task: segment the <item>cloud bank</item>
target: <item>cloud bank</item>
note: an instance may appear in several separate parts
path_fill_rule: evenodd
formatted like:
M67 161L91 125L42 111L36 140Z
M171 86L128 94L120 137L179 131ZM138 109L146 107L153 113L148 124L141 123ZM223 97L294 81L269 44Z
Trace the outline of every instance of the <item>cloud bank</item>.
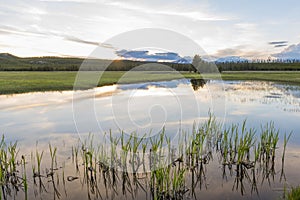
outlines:
M270 6L269 2L256 0L239 3L235 1L204 1L186 0L182 1L158 0L151 1L141 0L15 0L10 0L0 5L0 52L8 52L20 56L70 55L75 56L87 56L98 46L106 48L116 49L104 43L110 38L124 32L142 28L161 28L171 30L183 34L197 42L207 54L212 55L216 54L225 55L249 56L253 55L257 58L256 52L267 52L268 56L277 52L288 44L284 38L288 38L290 44L299 43L299 11L293 8L299 7L300 3L292 0L272 2L272 9L266 9ZM289 15L280 15L282 10L288 11ZM247 48L235 48L239 46L247 46ZM164 59L164 55L155 55ZM284 39L276 41L279 37ZM113 56L104 58L114 58Z
M281 52L280 53L274 54L272 56L279 59L295 59L300 60L300 43L296 45L292 45L288 47Z

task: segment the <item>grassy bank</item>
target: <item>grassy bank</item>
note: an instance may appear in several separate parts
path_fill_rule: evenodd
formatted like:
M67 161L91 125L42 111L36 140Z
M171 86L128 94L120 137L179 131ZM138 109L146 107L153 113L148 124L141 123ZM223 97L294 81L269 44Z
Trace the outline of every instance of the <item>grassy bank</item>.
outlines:
M77 72L69 72L63 71L65 72L0 72L0 94L6 94L21 93L39 91L55 91L72 90L76 78ZM99 83L98 86L108 85L119 82L120 78L125 76L126 78L120 82L124 83L143 82L152 81L169 80L181 78L200 78L199 74L185 72L181 74L177 73L161 72L132 72L125 75L126 72L122 71L112 72L110 71L103 74ZM222 73L222 80L258 80L282 82L291 83L300 85L300 72L230 72ZM92 77L98 77L98 74L94 72L83 72L88 74ZM218 76L212 74L207 77L213 79ZM87 81L86 87L92 84L89 78Z
M41 91L54 91L73 90L73 86L78 72L68 72L64 71L56 72L22 72L0 72L0 94L9 94L30 92ZM186 73L181 74L177 73L155 72L132 72L127 75L124 74L127 72L121 71L115 72L107 72L103 73L98 86L108 85L120 82L120 78L125 75L126 78L121 81L123 83L143 82L152 81L169 80L181 78L196 78L200 76L198 74ZM92 85L94 85L92 79L99 76L99 74L92 72L83 72L85 75L88 74L88 78L85 83L83 87L86 88Z
M222 79L225 80L257 80L266 81L283 82L288 83L299 84L300 86L300 72L294 71L290 71L286 72L278 71L274 72L266 71L260 72L262 71L254 71L236 72L233 71L229 72L223 72L222 75Z

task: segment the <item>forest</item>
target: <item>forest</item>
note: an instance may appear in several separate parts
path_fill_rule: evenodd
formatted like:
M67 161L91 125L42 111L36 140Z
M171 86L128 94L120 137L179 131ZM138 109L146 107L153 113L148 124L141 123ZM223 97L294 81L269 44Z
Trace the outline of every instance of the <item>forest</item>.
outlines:
M21 58L10 54L2 53L0 56L0 71L76 71L80 70L87 71L127 71L131 70L138 71L166 71L173 70L177 71L200 72L210 72L212 73L226 71L300 71L300 64L299 60L258 60L234 62L210 62L204 61L199 55L195 55L192 63L160 62L137 61L131 60L117 60L95 59L74 58L68 57L37 57Z

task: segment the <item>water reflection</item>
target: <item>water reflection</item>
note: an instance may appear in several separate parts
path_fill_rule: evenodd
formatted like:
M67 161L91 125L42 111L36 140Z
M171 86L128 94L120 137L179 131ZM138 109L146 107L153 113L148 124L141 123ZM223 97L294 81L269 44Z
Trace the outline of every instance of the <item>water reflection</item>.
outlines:
M173 153L168 157L171 161L169 165L150 171L135 173L119 170L120 169L135 166L142 169L144 164L148 164L156 162L160 163L164 159L153 151L155 143L151 144L145 151L150 151L150 157L146 156L142 153L133 155L133 147L129 151L115 152L108 148L103 148L91 135L87 136L83 142L71 143L66 146L58 143L58 151L54 160L50 157L54 152L42 146L30 149L37 155L25 155L27 162L20 162L13 174L9 173L4 177L8 177L7 182L2 182L2 192L4 199L18 198L31 199L141 199L196 199L200 198L219 199L223 197L234 199L248 198L255 199L275 199L280 197L287 182L297 184L300 178L297 167L300 163L299 159L294 159L293 156L298 155L300 151L299 147L289 149L287 156L286 175L277 172L284 172L281 164L282 144L277 150L268 147L262 140L258 148L256 144L250 149L262 149L256 156L256 151L249 151L240 158L240 152L231 150L238 149L242 143L228 142L234 140L234 134L227 138L226 132L220 131L213 123L212 127L203 126L196 130L190 141L182 140L182 149L169 149ZM120 139L117 143L124 145L130 144L129 139ZM40 168L37 166L38 154L42 155L44 153ZM28 181L28 192L24 187L24 180ZM160 137L161 139L167 142L168 138ZM24 163L28 170L22 170ZM228 129L235 131L235 126ZM273 190L280 188L279 193ZM148 143L140 143L141 147ZM52 150L57 146L52 144ZM25 171L27 178L23 179ZM14 177L20 177L16 182ZM17 164L20 158L16 157ZM148 158L151 162L145 162ZM247 134L250 129L246 129ZM244 136L239 136L240 140ZM3 171L12 169L3 169Z
M206 83L206 80L202 79L191 79L190 81L192 85L194 91L200 90L199 89L204 87Z
M235 81L233 82L229 82L229 84L226 84L226 90L228 93L229 100L238 101L242 103L253 102L253 103L257 102L261 104L268 104L273 105L281 109L286 111L293 110L295 111L299 109L300 103L299 96L300 98L300 86L293 86L281 84L276 84L271 82L267 82L259 81L260 82L252 81Z
M170 132L176 132L180 127L189 129L194 121L198 122L206 118L209 110L213 110L215 115L221 119L224 115L223 109L227 111L226 123L235 122L242 118L247 118L253 127L262 122L273 121L286 132L294 131L299 134L300 130L298 124L300 105L300 87L268 82L242 81L227 81L223 82L210 80L207 84L200 80L179 80L121 85L107 86L88 91L81 91L74 101L78 103L77 125L81 127L80 132L99 132L99 125L103 131L124 129L129 132L137 130L135 126L144 127L145 132L152 128L161 130L161 120ZM1 133L7 133L9 139L22 141L30 145L31 141L25 138L37 140L50 134L64 135L77 132L73 117L72 109L73 91L55 92L35 93L0 96L0 127ZM130 105L132 118L129 122L128 115L126 108ZM93 104L94 110L87 110L87 105ZM224 91L219 88L224 83L225 97L221 95ZM295 143L300 142L300 136L296 136ZM131 101L127 101L130 95L134 97ZM150 110L146 105L153 105ZM89 116L96 116L95 121ZM200 87L196 93L192 91ZM116 107L113 111L112 103ZM224 100L227 105L224 109ZM178 102L182 103L180 108ZM214 100L215 104L210 103ZM166 110L168 115L164 114ZM131 126L133 121L135 125ZM148 125L149 129L145 129Z
M258 194L254 198L264 198L278 197L278 193L270 193L270 188L282 187L278 180L283 181L287 180L294 185L299 184L300 176L295 166L299 166L299 159L300 129L299 125L300 111L300 87L269 82L241 81L217 81L187 80L179 80L109 86L87 91L80 91L78 97L73 99L73 91L36 93L0 96L0 133L5 134L7 142L16 141L28 161L31 159L30 152L35 152L35 142L39 140L39 149L48 152L48 142L55 143L59 146L65 146L60 143L63 139L65 143L74 144L78 138L83 138L85 134L91 132L98 136L103 132L119 133L120 129L129 132L136 131L140 134L149 133L150 129L158 131L162 129L162 120L168 136L181 132L178 130L190 130L194 123L198 124L207 119L209 110L213 111L218 119L223 118L224 101L226 101L226 115L225 128L232 123L239 123L245 118L250 126L260 130L260 124L272 121L282 131L279 137L282 142L284 133L294 132L289 145L295 145L293 151L287 151L285 171L281 170L281 165L268 163L268 165L256 166L260 171L255 170L246 165L220 164L218 155L214 155L208 162L199 162L196 168L192 168L187 172L190 178L186 182L187 188L180 191L178 195L188 195L195 198L203 195L211 199L229 198L240 199L242 194ZM98 163L85 169L83 161L67 159L70 155L70 146L66 146L64 151L60 150L59 154L62 158L52 176L47 176L51 170L48 165L43 167L43 176L38 176L30 183L34 185L34 191L29 191L28 196L39 198L49 198L49 192L54 198L86 199L88 190L88 198L106 198L123 199L122 194L130 198L151 198L156 191L151 189L151 182L149 182L149 174L134 176L130 174L111 171L104 163ZM8 198L19 197L23 189L11 185L5 189ZM72 105L73 101L78 103L79 118L76 125L73 118ZM96 110L87 111L87 105L92 103ZM132 119L128 119L127 108L131 108ZM179 159L173 164L182 168L182 164ZM82 125L79 134L76 128L78 124ZM225 91L221 90L220 84L224 84ZM140 129L132 126L132 122L138 125ZM185 109L179 109L179 102L184 102L180 105ZM32 166L28 165L26 169L30 171ZM221 173L216 173L216 169L221 169ZM127 97L134 97L129 102ZM91 116L96 116L96 120L91 119ZM217 103L211 104L212 99ZM221 95L225 92L225 98ZM164 109L157 105L163 105ZM149 111L149 105L153 105ZM45 160L45 164L51 162ZM22 182L19 178L16 182ZM213 89L214 95L210 94ZM168 115L164 114L166 109ZM15 183L16 179L11 178ZM102 131L98 131L100 126Z

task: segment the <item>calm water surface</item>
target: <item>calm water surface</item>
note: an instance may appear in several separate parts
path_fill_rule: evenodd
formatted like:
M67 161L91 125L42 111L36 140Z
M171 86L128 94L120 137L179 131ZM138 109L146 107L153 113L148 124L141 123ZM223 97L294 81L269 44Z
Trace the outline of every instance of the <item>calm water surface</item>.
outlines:
M300 184L300 175L298 171L300 162L299 156L300 150L300 87L298 86L259 81L207 81L206 83L187 80L176 80L172 81L107 86L86 91L76 91L34 93L0 96L0 133L4 134L7 141L17 141L22 153L29 155L31 151L35 151L36 147L47 150L49 142L61 148L59 156L63 157L70 148L79 138L84 138L88 133L93 133L96 141L105 132L119 133L121 129L126 133L136 132L141 135L148 133L154 135L165 127L167 135L178 135L182 130L191 131L194 123L198 124L207 119L209 112L213 113L216 117L225 127L233 123L242 123L246 118L248 127L255 127L259 133L261 125L273 121L276 127L280 129L280 144L285 133L294 132L288 146L285 168L287 184L295 186ZM232 191L234 179L229 177L226 181L222 177L222 173L214 173L220 169L220 165L216 162L213 169L207 171L207 178L203 188L197 192L199 197L203 195L210 199L241 199L240 192ZM244 199L271 199L280 197L284 183L279 183L280 168L278 164L275 179L270 185L266 182L259 187L259 195L250 193L251 189L243 195ZM73 181L60 191L60 198L65 199L78 199L87 198L86 188L82 187L79 181ZM66 173L72 174L76 173L70 160L66 159L64 163L67 167ZM103 198L115 199L122 198L122 192L119 196L105 192L103 188ZM51 195L47 192L36 196L33 190L29 195L39 197L55 198L55 194ZM144 198L145 194L141 192L137 194L137 198ZM16 197L22 199L23 195Z

